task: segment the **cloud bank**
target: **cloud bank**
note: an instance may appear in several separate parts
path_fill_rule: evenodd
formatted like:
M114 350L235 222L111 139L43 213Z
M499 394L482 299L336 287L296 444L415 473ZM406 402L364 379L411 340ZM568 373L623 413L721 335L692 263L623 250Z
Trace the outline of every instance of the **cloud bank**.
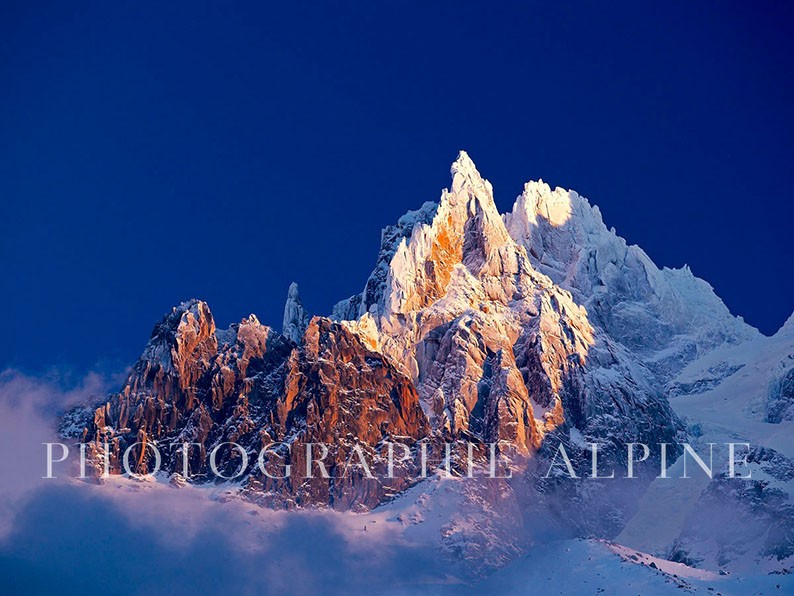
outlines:
M74 387L65 390L56 380L41 380L10 371L0 374L0 473L3 480L0 496L0 576L8 592L76 594L109 587L113 593L130 594L159 593L237 593L244 594L339 593L368 590L384 593L445 592L447 586L427 583L447 576L446 563L428 546L405 543L392 529L371 523L365 532L357 516L325 511L281 512L261 509L236 497L232 489L189 487L178 489L159 483L116 478L100 486L65 477L64 469L56 469L60 479L45 479L45 442L57 441L55 423L58 411L104 393L109 383L99 375L89 375Z

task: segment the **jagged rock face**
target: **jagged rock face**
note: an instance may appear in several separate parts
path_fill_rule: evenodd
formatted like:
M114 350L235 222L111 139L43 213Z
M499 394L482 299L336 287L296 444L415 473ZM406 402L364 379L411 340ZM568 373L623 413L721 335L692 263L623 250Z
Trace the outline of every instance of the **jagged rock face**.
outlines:
M431 224L439 205L432 202L425 202L419 210L411 211L400 217L396 225L388 226L381 232L381 246L375 268L368 279L363 292L345 300L341 301L334 306L332 314L333 318L339 320L350 320L357 319L367 313L375 306L375 315L386 290L386 286L390 264L402 241L410 236L416 223Z
M195 387L199 378L205 374L217 354L218 346L213 318L206 304L194 301L173 310L153 332L152 338L123 391L126 396L145 390L150 391L153 395L176 398L176 408L183 406L188 413L193 409L196 399ZM127 421L126 416L121 415L122 424Z
M693 276L689 268L660 270L640 247L631 246L604 225L600 210L575 192L557 188L553 190L542 181L527 183L522 194L517 199L511 212L503 216L511 237L526 248L533 267L547 275L558 285L572 292L577 302L585 306L591 323L644 359L662 381L667 381L693 359L725 343L737 343L760 337L759 332L731 314L707 283Z
M367 332L383 352L402 365L416 383L423 404L434 427L454 436L466 436L485 441L503 440L506 446L525 454L536 448L545 432L563 421L561 414L563 379L583 364L592 341L592 331L584 311L573 302L569 293L555 287L548 278L534 271L523 248L512 240L494 204L491 184L482 178L465 152L452 166L452 189L444 192L436 210L425 207L409 216L398 230L386 230L377 273L377 292L369 283L359 301L373 319L376 330ZM407 220L414 225L409 235L405 227ZM388 268L383 266L384 256L390 256Z
M545 455L544 442L576 433L584 440L672 442L681 429L647 363L681 331L661 317L640 360L632 353L633 332L647 333L645 318L677 315L690 295L668 280L677 275L658 271L643 254L604 234L599 214L576 196L529 184L512 213L502 218L495 206L492 188L464 152L452 166L452 185L437 204L427 203L384 230L377 264L362 293L335 305L333 319L315 318L309 323L294 283L289 289L281 335L251 317L225 331L216 329L207 305L196 300L181 305L162 321L121 392L97 409L85 435L94 441L96 456L105 438L111 443L111 468L118 471L125 448L135 442L195 442L187 456L190 474L208 474L208 455L219 443L236 442L252 453L281 442L280 462L301 470L309 442L337 445L328 455L329 468L344 467L356 445L375 457L385 441L396 437L411 443L459 439L499 443L501 453ZM323 503L342 508L373 505L410 484L413 472L407 464L390 484L380 485L359 472L338 483L297 477L269 478L251 466L241 477L258 499L285 506ZM228 475L238 468L242 457L229 448L218 454L218 467ZM163 465L170 473L182 470L182 454L176 451ZM141 471L151 462L140 445L130 453ZM641 313L627 302L663 305ZM589 457L582 449L572 449L576 457Z
M313 438L329 442L341 434L350 432L363 443L374 445L389 435L418 439L428 435L427 421L419 405L417 394L411 380L398 371L394 365L377 353L367 349L357 337L342 325L323 318L314 318L306 332L303 350L291 357L285 393L278 403L277 418L283 430L293 427L297 417L305 420Z
M766 422L779 423L794 420L794 350L788 349L785 357L778 362L773 373L773 377L769 385L766 406ZM794 314L792 314L774 337L783 339L788 338L794 339Z
M279 398L275 411L276 434L280 441L288 440L292 448L283 461L292 465L290 478L284 481L274 481L257 472L256 477L268 493L279 495L268 500L282 504L311 504L324 503L340 509L371 507L412 484L419 472L411 466L398 467L392 479L385 479L388 454L381 449L383 442L389 440L411 446L430 436L430 429L412 382L382 355L367 348L360 339L343 325L324 318L315 317L307 328L302 349L293 351L289 360L284 395ZM320 469L307 469L307 450L312 443L326 445L329 454L323 460L328 474L335 479L333 483L320 476ZM352 453L355 447L362 450L370 474L361 465L361 455ZM315 477L306 479L307 470Z
M389 244L383 246L377 271L386 271L382 293L364 293L359 301L373 317L363 334L411 374L432 425L451 436L502 443L505 449L527 455L540 447L545 436L558 428L564 437L572 426L586 439L597 440L606 433L618 440L672 441L681 428L646 369L637 365L624 347L614 342L604 330L591 327L587 311L575 302L572 295L535 268L522 243L516 241L495 207L491 185L482 178L464 152L452 166L452 189L444 192L437 210L422 209L422 216L412 215L413 231L385 234ZM660 424L644 424L648 416L657 416ZM387 270L382 264L384 255L392 255Z
M589 205L562 200L553 208L532 203L532 215L541 225L531 228L518 215L527 214L530 185L511 216L500 217L494 204L491 185L481 177L468 156L462 154L452 167L453 182L435 210L425 209L406 218L414 224L410 234L405 226L385 231L378 265L364 292L337 307L337 315L359 303L359 319L352 326L412 375L432 426L450 436L498 443L516 454L540 453L540 463L528 472L529 484L541 488L540 500L554 500L561 511L574 504L580 515L561 519L561 523L585 533L597 530L614 536L631 513L631 506L610 507L610 494L604 488L542 479L554 446L564 441L577 467L589 465L590 451L581 447L587 442L604 443L604 456L620 474L625 473L626 459L622 443L634 441L651 444L682 439L683 430L660 389L661 383L630 349L648 333L647 319L659 318L658 311L619 314L620 304L631 299L640 304L651 301L653 290L675 294L644 253L627 249L623 240L605 241L607 249L593 250L594 264L579 263L581 250L590 250L594 234L607 233L599 216L591 217ZM678 331L663 321L652 330L651 347L642 354L649 358L666 347ZM682 313L677 296L660 310L678 308L670 317ZM636 494L648 483L649 477L626 487ZM603 289L608 282L617 294L612 305ZM556 268L543 265L539 256L552 254ZM596 310L596 326L591 325L590 312L578 304ZM662 279L655 285L648 281L650 274ZM578 440L574 445L568 438L575 432ZM535 214L544 210L545 220ZM560 228L571 219L570 228Z
M794 420L794 362L790 362L790 367L777 378L770 383L766 420L772 423Z
M327 504L341 509L373 506L410 485L420 475L413 462L395 466L394 478L384 482L388 454L382 452L383 442L389 439L411 447L431 434L412 381L382 355L371 350L342 324L316 317L307 328L301 348L259 322L254 315L225 331L217 331L207 304L196 301L181 304L155 328L149 345L131 373L124 389L95 410L93 421L84 432L84 440L91 442L90 456L99 475L104 469L104 442L110 444L109 471L121 473L124 454L130 446L129 463L134 472L146 473L154 463L148 442L157 443L164 460L162 468L170 473L185 474L181 443L188 442L187 464L189 475L208 476L210 453L220 445L214 462L222 477L240 476L255 499L279 506ZM273 455L282 465L291 464L292 474L286 478L268 478L256 466L259 451L283 442L287 456ZM307 447L311 443L329 446L322 463L332 477L349 467L343 478L329 482L313 467L315 479L305 479ZM350 453L357 446L364 451L371 472L356 469L360 456ZM222 444L237 443L249 453L249 465L242 470L243 459L238 450Z
M171 443L197 443L188 453L190 473L202 474L207 472L207 454L213 444L225 441L250 441L259 431L283 391L287 359L294 345L258 321L253 315L224 331L216 330L212 315L206 303L194 300L174 308L153 331L151 339L141 358L133 368L123 389L95 411L93 423L83 435L94 442L94 461L101 472L105 464L100 462L104 441L111 445L110 470L118 473L122 468L122 457L126 448L136 442L142 445L131 450L131 461L135 470L145 471L153 455L145 447L147 441L157 441L163 450ZM182 470L181 453L164 461L164 469L173 472Z

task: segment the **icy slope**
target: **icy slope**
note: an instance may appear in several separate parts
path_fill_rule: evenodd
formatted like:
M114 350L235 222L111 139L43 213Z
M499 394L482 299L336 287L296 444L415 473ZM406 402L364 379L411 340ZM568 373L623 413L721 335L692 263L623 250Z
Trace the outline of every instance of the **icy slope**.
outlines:
M773 336L715 350L686 367L671 383L676 393L691 392L672 399L672 405L688 426L691 441L704 454L708 454L708 443L715 443L715 461L719 462L712 481L699 470L688 479L675 479L682 475L684 459L679 459L670 469L671 479L656 479L640 502L638 513L616 540L648 551L672 556L714 569L745 570L750 569L781 570L794 568L794 421L785 418L793 401L785 383L794 375L794 326L792 318ZM750 443L749 465L737 467L737 473L753 475L748 481L730 481L726 478L727 442ZM664 516L665 524L659 524L659 515Z
M571 540L550 544L534 550L478 585L478 589L487 594L523 595L538 594L592 595L603 594L622 596L669 594L722 594L726 595L785 594L794 590L794 576L723 576L661 559L615 544L599 541Z

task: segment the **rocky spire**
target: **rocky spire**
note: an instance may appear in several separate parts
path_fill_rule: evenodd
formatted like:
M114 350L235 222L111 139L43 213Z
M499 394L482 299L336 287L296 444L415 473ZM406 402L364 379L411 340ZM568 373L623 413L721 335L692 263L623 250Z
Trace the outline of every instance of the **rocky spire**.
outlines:
M293 282L289 287L287 300L285 304L282 332L284 336L297 343L300 342L308 324L308 316L300 301L299 292L297 283Z
M445 295L453 279L493 277L506 277L508 286L514 279L518 266L516 259L517 246L508 233L493 200L493 190L490 182L483 178L466 152L461 150L451 169L452 181L450 189L444 190L437 209L433 212L432 221L414 227L412 233L401 240L389 265L389 275L381 311L387 315L415 312L434 303ZM507 293L513 295L515 288L510 288Z

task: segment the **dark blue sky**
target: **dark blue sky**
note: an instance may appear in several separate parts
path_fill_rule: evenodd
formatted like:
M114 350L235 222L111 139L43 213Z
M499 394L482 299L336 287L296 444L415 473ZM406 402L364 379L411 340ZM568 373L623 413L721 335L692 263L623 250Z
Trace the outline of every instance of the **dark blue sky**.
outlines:
M4 2L0 11L0 235L3 330L0 365L35 370L62 364L81 370L110 363L130 363L139 355L155 322L174 304L193 295L207 300L223 326L255 311L264 322L279 326L288 283L297 279L309 310L326 314L335 301L360 290L375 261L380 228L427 200L437 200L458 149L466 149L495 188L500 209L508 210L525 180L538 178L579 191L601 207L607 223L662 265L690 264L696 274L708 280L732 310L769 334L778 328L794 308L792 252L794 124L793 10L782 3L656 4L553 3L343 2L224 9L191 3L56 3Z

